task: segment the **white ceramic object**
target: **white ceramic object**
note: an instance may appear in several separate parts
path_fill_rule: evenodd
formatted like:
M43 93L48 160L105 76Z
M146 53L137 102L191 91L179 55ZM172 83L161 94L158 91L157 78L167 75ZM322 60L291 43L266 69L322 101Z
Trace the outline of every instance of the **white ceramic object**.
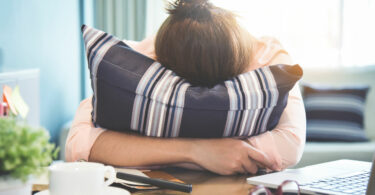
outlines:
M116 174L115 169L111 166L105 166L99 163L83 162L71 162L69 163L58 163L53 165L49 167L49 193L52 195L64 195L68 194L71 195L104 195L106 187L113 183L116 178ZM106 181L104 181L106 174L108 176Z
M127 190L114 187L108 186L110 187L105 187L104 190L104 194L107 195L130 195L130 194ZM46 190L39 192L34 195L51 195L49 190Z
M0 195L30 195L32 191L32 184L30 181L30 180L26 182L22 182L22 181L18 179L14 179L10 177L0 177Z

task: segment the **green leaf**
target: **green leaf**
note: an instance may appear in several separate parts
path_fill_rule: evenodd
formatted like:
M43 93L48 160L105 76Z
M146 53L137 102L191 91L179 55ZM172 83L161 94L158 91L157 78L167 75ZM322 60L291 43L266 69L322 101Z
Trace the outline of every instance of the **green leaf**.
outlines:
M49 143L49 134L44 128L33 128L24 123L18 122L12 117L10 118L0 118L0 173L10 173L12 177L26 181L30 175L36 175L40 174L43 167L48 166L57 155L58 151L54 144Z

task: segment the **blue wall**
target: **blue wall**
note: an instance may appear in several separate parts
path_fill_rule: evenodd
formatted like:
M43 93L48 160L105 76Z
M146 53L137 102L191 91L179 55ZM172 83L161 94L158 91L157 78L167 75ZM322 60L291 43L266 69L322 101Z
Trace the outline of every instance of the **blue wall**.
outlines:
M59 131L62 125L73 118L81 97L80 80L80 60L81 54L80 45L80 24L79 1L75 0L0 0L0 71L7 71L32 68L40 68L40 95L41 113L40 120L42 125L50 131L53 141L57 141Z

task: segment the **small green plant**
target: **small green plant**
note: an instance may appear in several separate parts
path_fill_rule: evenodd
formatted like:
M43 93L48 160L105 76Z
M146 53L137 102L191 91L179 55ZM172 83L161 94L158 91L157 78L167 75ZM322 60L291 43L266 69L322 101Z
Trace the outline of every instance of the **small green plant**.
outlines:
M25 124L17 122L14 118L10 117L11 118L0 118L0 177L5 176L11 176L12 178L19 179L26 181L30 175L38 175L43 171L43 167L48 166L57 155L58 151L53 144L49 143L49 135L45 129L41 128L33 128Z

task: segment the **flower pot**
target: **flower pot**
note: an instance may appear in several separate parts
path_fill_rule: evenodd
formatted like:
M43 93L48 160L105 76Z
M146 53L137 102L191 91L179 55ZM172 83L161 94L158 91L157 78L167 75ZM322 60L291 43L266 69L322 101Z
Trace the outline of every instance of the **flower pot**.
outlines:
M1 178L0 176L0 195L31 195L32 189L32 182L29 180L25 182L22 181L18 179L15 179L11 177L6 177L2 176Z

